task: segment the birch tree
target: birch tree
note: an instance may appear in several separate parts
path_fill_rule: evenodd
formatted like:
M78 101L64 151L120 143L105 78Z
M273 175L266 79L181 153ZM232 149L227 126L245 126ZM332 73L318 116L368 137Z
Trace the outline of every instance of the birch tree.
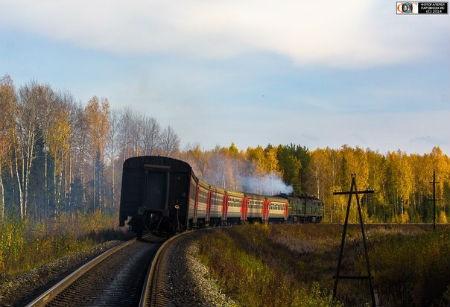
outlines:
M89 140L90 140L90 149L92 161L92 170L93 202L93 206L95 210L102 202L103 194L103 165L105 148L109 131L109 103L107 99L100 100L98 97L94 96L89 101L85 109L85 115L87 124Z
M180 141L178 136L170 126L167 126L163 131L161 135L161 150L162 154L169 156L173 156L179 149L179 145Z
M88 127L83 107L78 104L72 104L70 107L70 116L69 114L71 128L69 157L68 168L68 176L70 184L69 193L69 205L72 210L80 210L78 209L86 210L86 189L87 175L85 169L86 162L89 151L88 134Z
M12 80L9 76L5 76L0 79L0 155L0 222L5 218L5 191L3 181L3 166L6 162L10 147L13 141L14 129L14 122L16 110L16 102L17 104L15 89Z
M35 157L35 147L38 129L42 128L38 126L47 119L43 110L47 110L47 105L53 93L48 86L42 85L32 82L19 89L19 100L16 125L16 139L14 151L16 177L18 182L19 194L19 208L20 216L23 220L27 215L30 177L31 171Z
M110 127L108 136L107 149L109 158L109 162L111 169L111 207L114 208L116 203L116 173L115 166L117 158L118 138L120 126L120 115L118 111L112 110L109 115L109 119Z
M65 106L61 105L59 109L54 111L54 117L49 128L49 134L47 140L49 151L54 160L53 177L53 182L55 189L55 197L56 205L55 209L60 209L62 202L62 198L65 197L65 193L63 184L64 178L64 166L70 147L70 138L71 130L69 117L69 113Z
M142 127L143 125L142 134L142 141L143 153L146 155L154 155L157 151L157 150L160 145L162 140L161 141L160 127L158 123L155 118L151 117L144 116L142 119Z

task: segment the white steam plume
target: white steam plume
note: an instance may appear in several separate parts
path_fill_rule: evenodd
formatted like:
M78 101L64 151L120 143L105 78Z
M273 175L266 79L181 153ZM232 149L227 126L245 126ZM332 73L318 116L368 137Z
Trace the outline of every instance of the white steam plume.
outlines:
M251 193L267 195L285 194L289 194L293 192L293 187L284 183L280 176L274 173L258 176L238 176L238 180L241 184L242 188L244 192Z
M218 151L214 151L204 155L203 157L198 157L190 156L184 157L190 164L193 168L195 173L210 184L222 188L237 191L266 195L274 195L282 193L287 194L292 193L293 187L285 184L279 174L273 172L265 174L259 173L255 164L247 160L231 157Z

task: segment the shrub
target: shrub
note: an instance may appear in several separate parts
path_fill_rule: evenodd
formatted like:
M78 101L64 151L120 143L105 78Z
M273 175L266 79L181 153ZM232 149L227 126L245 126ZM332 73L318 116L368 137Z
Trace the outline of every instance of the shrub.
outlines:
M341 236L341 226L324 224L316 225L284 225L246 225L211 231L199 239L199 257L208 267L226 293L236 301L245 306L329 306L330 294L332 288ZM450 235L450 229L445 227L436 232L430 231L430 226L405 225L367 226L367 235L369 242L369 254L375 286L383 306L447 306L450 301ZM349 225L342 270L342 275L367 275L358 225ZM367 281L344 281L339 282L338 297L340 301L349 306L362 306L370 303Z
M0 274L16 274L33 268L61 257L70 253L83 251L93 246L98 243L111 238L111 233L114 229L117 222L117 217L96 212L92 214L66 214L44 222L38 222L14 220L5 222L0 225ZM116 233L116 237L120 236L120 232Z
M290 252L287 248L283 248L277 243L273 243L270 239L272 227L264 225L247 225L224 230L219 230L202 237L199 241L199 258L210 268L212 273L227 294L244 306L329 306L330 298L330 293L322 288L319 283L303 284L294 277L294 269L289 273L289 264L295 263L289 256Z
M390 305L405 305L428 306L434 303L436 304L444 297L450 283L450 231L444 229L443 231L423 233L408 236L402 235L392 235L376 241L373 245L369 254L374 273L375 282L381 294ZM360 270L363 271L363 259L360 258L359 263Z

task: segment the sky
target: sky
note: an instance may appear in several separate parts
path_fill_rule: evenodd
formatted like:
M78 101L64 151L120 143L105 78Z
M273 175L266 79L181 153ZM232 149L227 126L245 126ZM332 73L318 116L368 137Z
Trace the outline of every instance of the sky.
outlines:
M9 74L18 86L33 80L49 84L56 89L69 91L84 104L94 95L108 98L113 108L118 109L128 106L140 113L155 117L162 125L171 125L180 136L183 146L198 144L207 149L217 145L226 146L233 142L241 148L259 145L296 143L310 148L350 146L368 147L383 152L400 149L409 152L428 153L435 145L450 153L450 16L396 16L394 1L358 0L339 1L197 0L171 1L120 1L92 0L88 2L67 0L14 1L0 0L0 75Z

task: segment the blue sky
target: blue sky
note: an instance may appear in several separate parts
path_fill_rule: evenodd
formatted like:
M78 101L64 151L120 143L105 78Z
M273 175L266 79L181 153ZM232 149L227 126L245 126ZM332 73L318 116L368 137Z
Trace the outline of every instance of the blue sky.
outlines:
M206 148L235 142L241 147L260 144L297 143L313 148L326 146L357 145L383 151L401 149L410 152L428 152L435 144L450 152L450 20L448 16L395 16L395 2L363 1L330 2L320 6L309 1L211 1L189 0L177 5L164 1L135 1L127 3L95 0L84 6L77 1L55 1L45 0L38 2L0 0L0 74L10 74L18 86L32 80L48 83L57 89L68 90L84 104L93 95L108 97L114 109L127 106L158 119L164 125L171 125L181 137L183 145L197 143Z

